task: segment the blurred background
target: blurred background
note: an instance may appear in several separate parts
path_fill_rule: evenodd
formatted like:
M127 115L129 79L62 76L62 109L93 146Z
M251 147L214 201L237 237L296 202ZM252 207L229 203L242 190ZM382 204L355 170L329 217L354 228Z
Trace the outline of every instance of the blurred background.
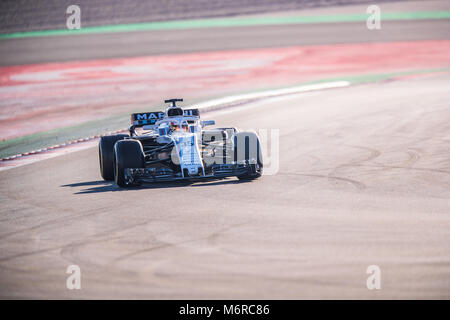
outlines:
M0 294L0 298L145 298L170 299L225 298L366 299L431 298L448 299L450 291L449 177L450 0L407 1L321 0L124 0L34 1L4 0L0 2ZM181 185L155 185L123 191L99 176L97 136L128 128L131 112L165 110L164 98L185 98L184 107L220 98L296 86L297 94L247 102L231 109L201 114L204 119L215 119L219 127L277 129L279 172L250 183L239 183L238 179ZM82 271L82 290L66 290L67 265L78 264ZM367 290L367 266L376 264L382 269L382 290ZM80 29L70 29L74 12L66 10L75 4L80 8ZM323 85L320 90L298 94L298 86ZM341 87L324 89L327 84L339 82Z
M58 13L65 12L70 5L78 5L83 10L83 26L95 26L115 24L202 18L225 17L252 14L267 13L314 8L358 4L369 4L373 2L365 0L319 0L315 1L307 0L230 0L223 1L215 0L149 0L145 1L131 0L122 1L118 0L81 0L76 2L68 0L39 0L35 1L19 0L6 0L1 2L0 7L1 16L0 28L3 33L22 31L55 29L64 28L66 24L66 17ZM390 0L381 0L376 3L383 3Z
M365 11L372 1L354 0L308 1L303 0L189 1L178 0L162 1L79 1L81 30L69 30L65 24L71 15L65 11L73 3L69 1L1 1L0 6L0 113L0 158L126 127L129 112L159 109L164 97L183 96L188 104L232 94L297 85L333 77L409 70L413 64L416 69L442 67L441 56L446 54L434 45L424 46L416 42L408 44L404 41L439 40L449 39L449 24L445 14L450 6L448 1L377 1L382 13L382 29L369 31L365 22L370 15Z

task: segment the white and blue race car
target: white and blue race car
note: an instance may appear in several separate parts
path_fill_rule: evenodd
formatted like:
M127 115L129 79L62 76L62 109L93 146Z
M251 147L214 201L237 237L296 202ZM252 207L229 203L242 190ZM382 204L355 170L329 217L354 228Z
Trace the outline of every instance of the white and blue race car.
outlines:
M172 105L164 112L149 112L132 114L129 134L121 134L102 137L99 143L99 150L100 172L104 180L114 180L119 187L126 187L147 182L220 178L235 176L241 179L250 180L258 178L262 175L263 165L261 148L258 136L253 132L240 132L235 128L216 128L205 130L206 126L215 124L215 120L201 121L198 109L183 109L177 106L175 102L184 101L180 99L170 99L164 101Z

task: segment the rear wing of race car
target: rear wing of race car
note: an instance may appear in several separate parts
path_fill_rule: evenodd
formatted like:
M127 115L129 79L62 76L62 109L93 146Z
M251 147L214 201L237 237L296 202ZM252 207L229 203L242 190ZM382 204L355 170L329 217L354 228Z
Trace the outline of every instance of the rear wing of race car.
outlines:
M131 116L131 124L135 127L141 127L145 125L153 125L159 120L164 118L165 114L164 112L146 112L142 113L133 113Z
M152 112L136 113L131 114L131 125L135 127L142 127L148 125L154 125L157 121L162 119L166 116L164 112L158 112L160 111L156 112ZM184 112L184 116L189 117L200 117L200 113L198 109L185 109Z

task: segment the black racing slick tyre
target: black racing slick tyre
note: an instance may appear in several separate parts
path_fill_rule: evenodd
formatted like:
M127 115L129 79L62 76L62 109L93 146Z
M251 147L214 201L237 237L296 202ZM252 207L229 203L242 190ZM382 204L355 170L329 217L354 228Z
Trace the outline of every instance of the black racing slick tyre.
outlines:
M241 180L253 180L258 178L262 176L263 168L263 164L262 153L259 139L256 133L252 132L238 132L234 137L234 162L241 163L245 162L249 165L249 169L247 173L237 176Z
M145 156L141 142L137 140L128 139L126 140L122 140L117 142L114 147L115 154L114 163L115 168L114 173L114 177L116 184L120 187L127 187L131 185L130 181L127 181L125 177L125 169L130 168L144 168L145 164Z
M103 179L107 181L114 181L114 146L116 142L122 140L129 135L125 134L117 134L119 135L105 136L101 137L99 144L99 155L100 173Z

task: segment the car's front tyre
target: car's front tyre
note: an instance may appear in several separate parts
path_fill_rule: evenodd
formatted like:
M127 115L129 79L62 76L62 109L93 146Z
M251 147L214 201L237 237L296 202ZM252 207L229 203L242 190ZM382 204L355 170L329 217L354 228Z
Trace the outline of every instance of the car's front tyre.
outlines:
M103 179L107 181L114 181L114 146L116 142L124 139L129 136L126 134L117 134L119 135L105 136L101 137L99 143L99 161L100 173Z
M237 132L234 137L234 161L238 163L245 163L249 164L249 169L247 173L237 176L241 180L253 180L258 178L262 176L263 170L263 164L262 153L259 138L256 133L252 132Z
M114 168L115 166L114 175L115 183L120 187L127 187L131 185L130 181L127 181L125 174L125 169L130 168L145 168L145 156L141 142L137 140L128 139L126 140L118 141L114 147L115 156L114 161Z

